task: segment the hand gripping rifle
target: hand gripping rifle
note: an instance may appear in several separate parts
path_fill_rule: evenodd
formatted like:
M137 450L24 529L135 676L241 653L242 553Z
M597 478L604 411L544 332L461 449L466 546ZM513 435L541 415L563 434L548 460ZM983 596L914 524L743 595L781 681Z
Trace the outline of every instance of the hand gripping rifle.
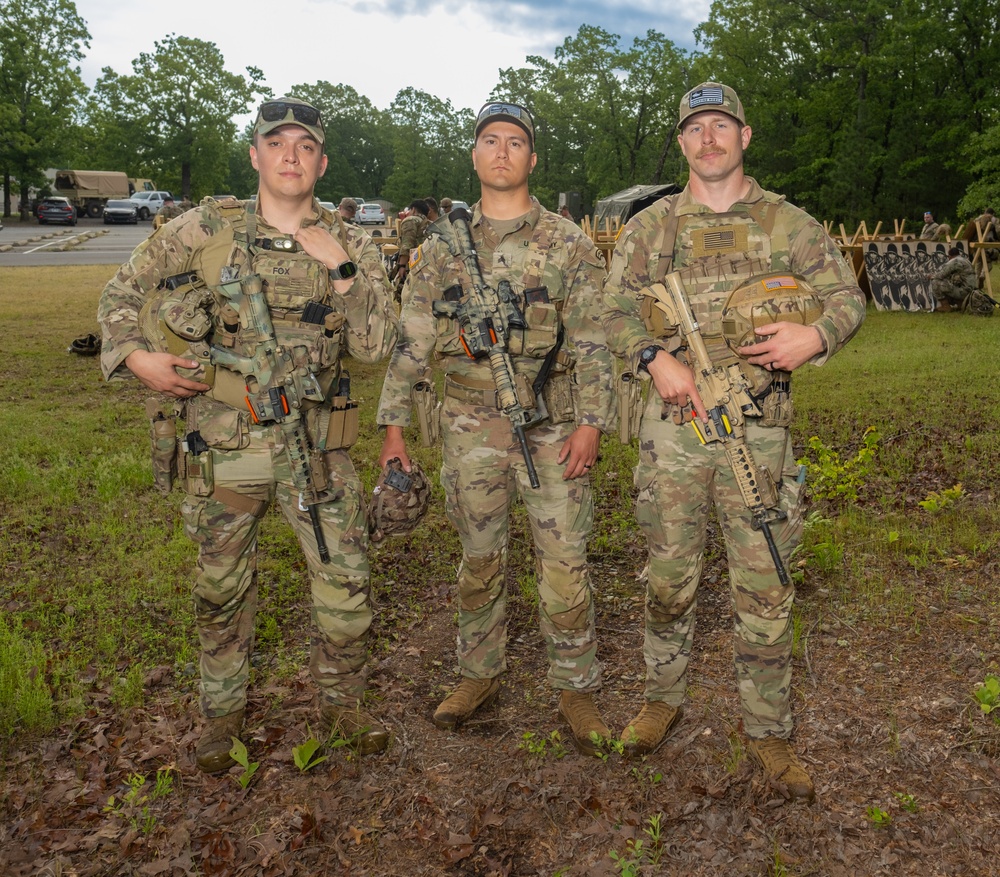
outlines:
M725 368L715 365L708 353L701 331L688 302L678 274L674 272L666 275L666 285L657 282L643 291L654 298L659 308L664 311L671 323L679 327L684 343L693 358L692 366L696 387L707 409L708 423L702 422L696 413L691 423L701 443L722 442L744 501L752 515L751 527L763 533L780 581L786 587L790 581L772 535L770 525L787 517L779 508L777 488L769 470L757 468L745 439L745 415L758 416L762 413L753 398L739 365L734 363Z
M281 429L289 458L292 481L300 496L300 508L308 512L321 561L327 563L330 557L321 527L317 505L328 485L321 454L311 448L302 413L302 403L307 400L323 401L324 394L316 376L305 368L295 368L290 351L278 344L260 277L255 274L222 282L217 288L239 314L243 327L243 336L253 347L253 352L247 357L215 345L211 349L213 361L240 373L246 381L246 403L255 424L277 423Z
M453 227L452 240L449 245L453 255L461 258L472 280L472 287L463 291L458 301L449 299L434 301L432 308L435 315L453 317L459 321L462 347L472 360L488 357L493 379L496 385L498 406L511 421L512 429L520 444L531 486L538 489L539 483L524 429L538 422L545 416L537 397L526 377L515 372L508 350L509 330L528 328L509 283L501 280L496 289L487 285L482 274L472 236L469 212L463 209L455 209L448 215Z

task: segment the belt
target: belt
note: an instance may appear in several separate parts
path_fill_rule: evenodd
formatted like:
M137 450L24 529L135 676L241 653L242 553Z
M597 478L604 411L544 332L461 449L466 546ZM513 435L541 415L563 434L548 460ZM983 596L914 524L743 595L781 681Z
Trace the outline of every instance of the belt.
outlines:
M499 410L496 385L491 381L482 381L455 375L447 375L445 381L444 392L447 397L453 398L465 403Z

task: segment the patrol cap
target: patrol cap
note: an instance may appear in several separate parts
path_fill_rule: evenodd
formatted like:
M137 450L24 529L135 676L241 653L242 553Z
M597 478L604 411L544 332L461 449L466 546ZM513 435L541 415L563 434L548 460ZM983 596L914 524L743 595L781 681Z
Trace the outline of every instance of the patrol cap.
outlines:
M306 130L321 144L325 143L325 136L320 111L308 103L289 96L284 96L264 102L259 109L252 136L265 135L286 124L294 124Z
M680 128L688 117L697 113L705 111L715 111L730 115L745 125L746 123L744 108L737 94L731 87L716 82L703 82L685 94L680 103L679 121L676 127Z
M480 132L488 125L494 122L503 121L513 123L525 131L529 139L529 145L533 150L535 134L532 116L526 108L512 103L496 101L484 104L477 115L475 128L474 139L478 139Z

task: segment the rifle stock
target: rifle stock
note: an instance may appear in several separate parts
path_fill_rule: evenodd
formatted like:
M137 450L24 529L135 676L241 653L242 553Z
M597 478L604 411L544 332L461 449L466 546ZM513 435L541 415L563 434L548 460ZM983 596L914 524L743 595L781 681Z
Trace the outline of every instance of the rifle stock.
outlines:
M745 415L760 415L760 411L737 364L726 368L714 364L703 340L700 328L686 297L679 275L675 272L666 275L665 284L652 284L644 293L653 296L672 324L678 326L692 359L691 365L697 389L706 408L707 423L699 419L697 412L692 425L702 444L721 441L744 502L751 514L751 527L763 533L780 582L786 587L790 580L771 533L770 524L785 519L785 514L776 508L778 501L777 487L769 471L757 467L745 438Z

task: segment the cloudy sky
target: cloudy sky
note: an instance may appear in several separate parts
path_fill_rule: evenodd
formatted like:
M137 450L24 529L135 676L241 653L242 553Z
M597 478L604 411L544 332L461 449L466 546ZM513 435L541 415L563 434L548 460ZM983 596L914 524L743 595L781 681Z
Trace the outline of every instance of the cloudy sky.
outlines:
M401 88L411 86L452 102L455 108L478 108L498 81L498 69L523 65L527 54L552 57L554 49L586 22L624 37L626 45L649 29L660 31L681 48L695 49L693 29L707 18L711 0L572 0L530 0L526 2L482 2L478 0L230 0L77 0L76 5L91 34L91 45L81 66L85 82L91 87L107 65L119 73L132 73L131 63L142 51L153 52L155 42L172 33L216 43L230 71L241 72L250 65L262 68L267 84L279 95L295 84L323 80L350 85L385 110Z

